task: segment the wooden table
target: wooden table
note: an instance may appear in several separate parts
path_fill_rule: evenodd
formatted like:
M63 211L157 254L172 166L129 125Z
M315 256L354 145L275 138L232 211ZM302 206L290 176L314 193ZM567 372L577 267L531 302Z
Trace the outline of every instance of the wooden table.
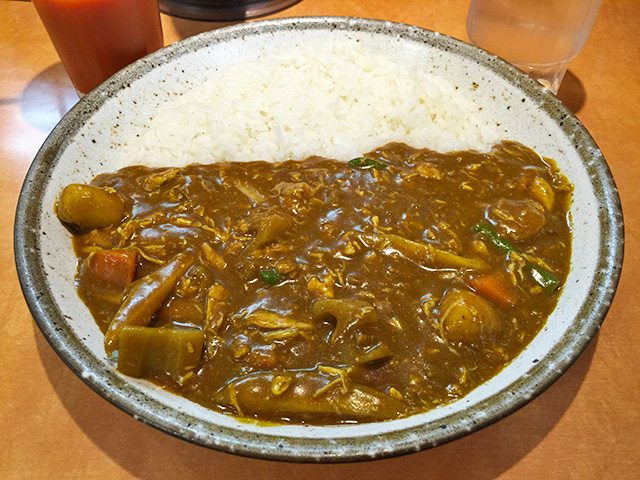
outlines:
M618 184L625 214L627 242L625 264L615 301L597 338L562 378L537 399L504 420L457 441L421 453L375 462L339 465L297 465L241 458L191 445L143 425L97 396L61 362L38 330L21 295L12 254L12 224L18 193L29 165L50 130L77 99L31 2L4 0L0 8L0 205L7 214L7 224L0 234L0 311L4 312L0 324L0 479L49 479L72 478L108 480L114 478L207 479L430 479L434 478L463 479L640 479L640 322L636 316L639 306L634 270L640 270L640 187L640 141L640 43L638 39L640 3L635 0L605 0L584 52L573 63L558 96L576 113L604 152ZM334 15L362 16L413 24L464 39L468 0L305 0L275 16ZM214 23L188 21L164 16L166 44L223 25Z

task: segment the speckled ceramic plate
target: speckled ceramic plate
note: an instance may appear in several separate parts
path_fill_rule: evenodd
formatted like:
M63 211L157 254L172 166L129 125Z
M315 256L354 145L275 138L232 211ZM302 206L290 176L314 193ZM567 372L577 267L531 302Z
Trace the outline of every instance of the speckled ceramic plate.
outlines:
M15 226L15 252L20 281L31 312L48 341L70 368L103 397L142 422L193 443L236 454L289 461L332 462L365 460L404 454L439 445L490 424L521 407L543 391L573 363L595 335L608 310L618 282L623 254L623 222L617 190L605 161L592 137L568 109L543 87L503 61L472 46L440 34L405 25L365 19L307 17L254 22L210 32L174 44L122 70L80 101L62 120L43 145L27 175L19 201ZM149 117L173 97L206 78L210 71L223 68L239 58L251 58L293 43L320 42L342 37L357 40L410 65L420 62L468 94L504 127L504 136L530 146L544 156L553 157L576 189L572 208L574 253L571 270L557 307L544 328L520 356L502 372L463 399L427 413L389 422L326 427L306 426L255 426L205 409L141 381L119 375L104 353L103 337L74 290L75 259L69 235L54 215L53 206L62 187L71 182L86 182L99 173L112 170L124 144L140 133Z

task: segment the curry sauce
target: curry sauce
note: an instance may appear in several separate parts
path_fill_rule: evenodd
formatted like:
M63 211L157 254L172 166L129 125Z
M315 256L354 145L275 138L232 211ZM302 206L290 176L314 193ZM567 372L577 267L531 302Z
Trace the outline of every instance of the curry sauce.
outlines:
M503 142L488 153L466 152L439 153L392 143L349 162L313 157L303 161L234 163L225 162L176 168L131 167L95 178L91 185L67 186L58 203L58 215L74 232L74 246L79 260L77 290L105 334L105 347L123 374L145 378L209 408L243 418L277 422L328 424L387 420L423 412L458 399L501 371L537 334L553 310L570 267L571 233L568 212L572 187L552 162L519 143Z

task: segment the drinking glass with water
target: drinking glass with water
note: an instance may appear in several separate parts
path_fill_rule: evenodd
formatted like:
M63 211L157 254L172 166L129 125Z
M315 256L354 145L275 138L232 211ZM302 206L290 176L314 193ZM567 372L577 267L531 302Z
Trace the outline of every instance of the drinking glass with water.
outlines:
M469 38L472 43L503 58L542 83L554 93L558 90L570 61L583 50L601 4L603 0L471 0L466 26Z

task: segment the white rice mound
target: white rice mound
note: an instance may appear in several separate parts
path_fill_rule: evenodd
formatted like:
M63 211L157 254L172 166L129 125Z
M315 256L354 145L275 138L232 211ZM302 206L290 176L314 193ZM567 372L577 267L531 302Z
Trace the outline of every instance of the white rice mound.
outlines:
M216 72L202 84L186 92L153 118L130 160L152 166L182 166L193 163L263 160L275 162L291 159L303 159L313 155L345 160L356 157L392 141L404 142L414 147L431 149L442 152L473 149L485 151L493 145L496 135L476 104L448 82L419 66L411 68L398 63L388 56L369 51L356 42L340 42L328 45L292 48L288 51L265 55L253 61L242 61Z

